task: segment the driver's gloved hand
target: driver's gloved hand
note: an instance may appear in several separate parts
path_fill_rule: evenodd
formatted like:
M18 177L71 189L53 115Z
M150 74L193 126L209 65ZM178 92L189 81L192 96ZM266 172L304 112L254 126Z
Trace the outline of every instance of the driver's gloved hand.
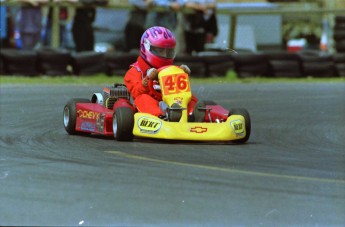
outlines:
M149 86L148 85L148 78L146 77L145 76L142 80L142 85L145 87Z
M158 72L156 68L151 68L147 70L146 75L148 78L149 79L153 80L157 80L158 76Z
M191 73L191 72L190 68L186 65L183 64L179 67L184 70L184 72L190 75Z
M158 72L157 69L153 68L149 68L151 69L148 69L146 73L146 77L143 78L142 83L144 87L147 87L148 85L148 80L156 80L158 76Z

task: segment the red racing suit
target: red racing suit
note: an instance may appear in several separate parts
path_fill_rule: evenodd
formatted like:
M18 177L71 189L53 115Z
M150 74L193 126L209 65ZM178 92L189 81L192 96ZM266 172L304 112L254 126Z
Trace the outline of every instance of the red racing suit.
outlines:
M151 93L148 87L143 85L142 80L146 77L146 73L148 69L153 68L149 64L144 61L142 57L139 56L136 62L130 65L130 69L126 72L124 79L124 83L129 91L134 101L134 103L139 112L148 113L157 116L164 115L163 111L159 108L159 101L163 101L161 95L156 95ZM188 114L192 114L195 105L198 100L196 97L192 96L192 98L188 106Z

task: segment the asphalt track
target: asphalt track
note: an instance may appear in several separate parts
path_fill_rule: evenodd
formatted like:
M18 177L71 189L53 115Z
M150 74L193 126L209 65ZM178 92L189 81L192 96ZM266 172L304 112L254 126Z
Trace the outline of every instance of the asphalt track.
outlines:
M275 83L270 84L223 84L193 87L193 91L199 98L213 100L226 107L246 107L250 113L252 120L252 136L246 145L238 145L227 143L199 143L138 140L131 142L117 142L110 138L95 136L69 136L62 127L62 109L69 98L89 98L94 91L100 91L102 86L33 86L1 85L0 196L0 225L31 226L314 226L345 226L345 83Z

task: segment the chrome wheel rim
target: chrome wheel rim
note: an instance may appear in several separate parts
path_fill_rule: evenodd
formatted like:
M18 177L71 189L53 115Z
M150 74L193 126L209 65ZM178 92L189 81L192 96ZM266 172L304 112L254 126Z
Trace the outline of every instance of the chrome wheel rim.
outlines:
M69 108L65 107L64 112L64 126L67 127L69 123L69 119L70 113Z
M118 127L116 115L114 113L113 120L113 131L114 137L116 140L117 135L117 131Z

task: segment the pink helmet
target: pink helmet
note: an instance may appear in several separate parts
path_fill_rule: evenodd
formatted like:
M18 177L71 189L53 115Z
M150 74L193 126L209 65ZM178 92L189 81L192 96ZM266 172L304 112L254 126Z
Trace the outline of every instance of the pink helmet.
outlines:
M140 47L140 54L142 58L146 60L152 67L158 68L172 64L176 54L175 51L176 41L172 33L169 29L162 27L156 26L147 29L144 33L141 38Z

